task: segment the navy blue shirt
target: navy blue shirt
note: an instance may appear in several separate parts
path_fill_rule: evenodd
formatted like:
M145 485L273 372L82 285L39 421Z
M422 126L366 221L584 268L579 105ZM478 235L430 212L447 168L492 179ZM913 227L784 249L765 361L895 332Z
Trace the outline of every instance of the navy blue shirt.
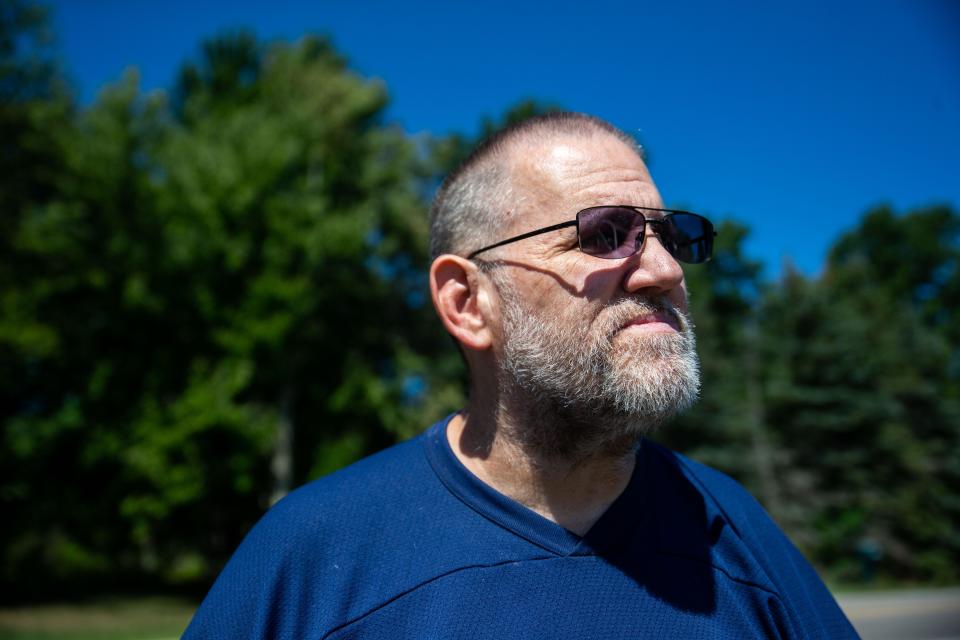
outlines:
M426 433L305 486L278 503L251 531L209 592L183 638L274 638L315 640L337 638L853 638L857 635L815 572L753 498L731 479L647 440L638 448L636 469L626 489L584 537L572 533L490 488L470 473L455 457L444 434L448 419L434 425Z

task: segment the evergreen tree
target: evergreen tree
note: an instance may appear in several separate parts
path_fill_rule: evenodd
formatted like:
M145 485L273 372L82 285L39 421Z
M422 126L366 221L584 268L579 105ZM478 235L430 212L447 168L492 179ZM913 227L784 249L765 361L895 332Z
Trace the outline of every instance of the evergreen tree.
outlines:
M895 216L888 210L873 211L836 243L822 279L811 281L791 272L768 297L762 310L767 415L778 449L787 454L777 465L785 490L785 523L803 545L840 577L854 580L862 573L867 547L877 549L882 573L900 579L956 581L960 546L956 489L960 484L960 409L956 400L956 377L952 372L957 352L954 325L946 319L958 265L957 215L942 208Z
M208 42L200 59L184 69L172 110L162 94L143 96L132 73L56 132L56 183L25 197L9 240L2 341L5 369L3 500L14 524L4 529L5 584L23 592L48 582L51 575L87 580L120 575L160 576L167 580L208 579L271 500L284 490L410 435L459 402L456 355L448 351L425 299L426 205L421 195L428 170L405 135L381 122L387 97L381 85L355 76L327 42L316 38L265 46L243 33Z

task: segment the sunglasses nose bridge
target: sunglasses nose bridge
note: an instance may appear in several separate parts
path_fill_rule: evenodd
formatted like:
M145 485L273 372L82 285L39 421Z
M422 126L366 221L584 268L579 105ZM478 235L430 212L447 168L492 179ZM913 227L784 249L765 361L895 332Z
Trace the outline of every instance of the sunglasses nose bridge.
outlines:
M662 219L645 219L645 225L643 225L655 234L658 238L662 236L662 229L666 222L666 221Z
M689 262L689 260L685 260L676 243L673 231L673 227L674 221L669 218L645 218L644 233L638 237L637 253L644 252L643 242L644 244L651 235L660 246L660 250L669 255L671 260L676 263L685 262Z
M640 232L637 237L637 244L636 251L640 251L643 244L650 235L655 236L662 246L669 251L669 248L665 240L663 233L663 228L666 222L660 219L650 219L638 214L643 220Z
M677 260L671 246L657 230L649 227L643 238L639 240L636 253L641 254L645 251L650 251L649 242L654 241L661 246L659 250L665 252L674 260Z
M636 225L634 249L634 254L642 252L644 244L651 231L656 232L654 228L650 225L650 221L646 219L643 215L638 213L639 220Z

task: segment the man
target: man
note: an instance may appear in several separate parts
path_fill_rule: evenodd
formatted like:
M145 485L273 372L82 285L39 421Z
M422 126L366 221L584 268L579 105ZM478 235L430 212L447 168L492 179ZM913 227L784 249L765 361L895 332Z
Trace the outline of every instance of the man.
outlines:
M524 121L487 141L448 178L437 195L431 218L431 295L439 317L464 354L471 380L468 406L420 436L298 490L274 507L248 536L211 591L185 635L189 638L838 638L856 635L817 575L752 498L730 479L642 438L650 430L694 401L700 384L681 262L699 263L709 258L714 234L712 224L694 213L666 211L633 141L607 123L581 114L557 114Z

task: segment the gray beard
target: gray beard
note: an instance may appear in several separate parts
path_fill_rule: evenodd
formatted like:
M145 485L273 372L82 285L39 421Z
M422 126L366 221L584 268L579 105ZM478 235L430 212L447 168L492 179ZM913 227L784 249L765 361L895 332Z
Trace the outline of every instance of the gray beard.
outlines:
M700 387L699 367L692 322L663 297L635 297L617 301L605 306L591 323L580 311L549 317L536 313L503 277L494 277L502 299L504 343L499 372L500 412L511 414L502 421L508 437L528 452L550 458L581 460L600 453L615 454L635 445L638 439L696 401ZM673 314L682 331L638 336L617 335L623 325L637 316L657 311Z

